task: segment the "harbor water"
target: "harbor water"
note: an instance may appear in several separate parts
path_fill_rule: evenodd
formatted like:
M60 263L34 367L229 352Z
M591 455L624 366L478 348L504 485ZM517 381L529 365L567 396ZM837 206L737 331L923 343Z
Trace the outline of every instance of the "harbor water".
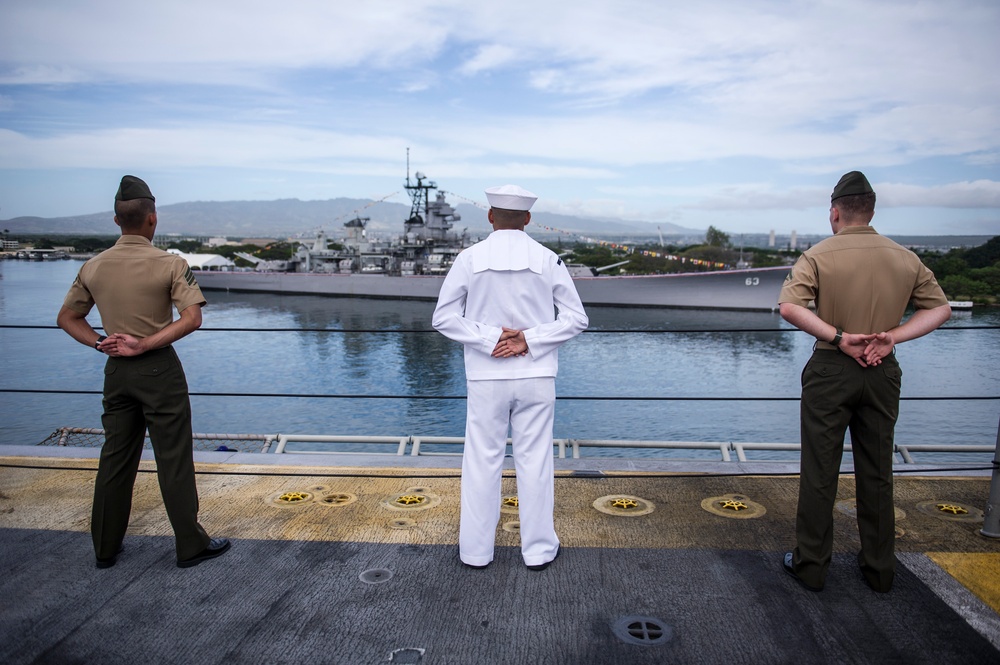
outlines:
M202 329L175 345L189 377L196 432L214 433L463 436L465 416L465 383L461 347L429 329L433 303L209 292ZM591 329L561 348L555 437L585 439L798 443L799 378L814 340L787 325L777 313L646 309L588 308ZM53 325L65 293L82 264L78 261L0 261L0 388L11 392L0 392L0 446L37 444L60 427L100 427L102 368L106 357L77 343ZM997 435L1000 400L1000 379L1000 310L993 308L956 313L946 326L930 336L901 345L896 352L903 370L903 397L896 433L897 444L994 445ZM585 455L717 457L717 452L586 450ZM935 456L934 461L984 462L992 456L951 454ZM59 394L15 391L92 391L96 394ZM787 458L790 453L759 453L756 458ZM96 328L100 323L96 308L89 318Z

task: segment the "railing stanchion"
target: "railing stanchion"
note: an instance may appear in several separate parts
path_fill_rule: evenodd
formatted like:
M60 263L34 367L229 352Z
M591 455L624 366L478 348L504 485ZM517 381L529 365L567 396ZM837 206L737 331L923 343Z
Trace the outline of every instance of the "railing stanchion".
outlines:
M984 525L980 532L982 535L993 538L1000 538L1000 421L998 421L998 428L996 448L994 454L992 475L988 502L984 512Z

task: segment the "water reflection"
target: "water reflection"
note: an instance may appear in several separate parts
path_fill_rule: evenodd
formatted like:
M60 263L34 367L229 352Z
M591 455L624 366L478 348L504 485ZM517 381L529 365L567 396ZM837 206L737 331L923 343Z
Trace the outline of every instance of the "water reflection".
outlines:
M304 433L461 436L464 430L465 407L463 399L410 399L406 396L460 397L466 393L462 347L429 329L434 303L209 292L204 328L177 344L192 392L309 395L361 395L362 399L202 396L193 398L195 430L206 432ZM751 401L749 397L798 397L800 370L811 352L812 338L790 328L774 313L679 310L588 308L592 329L560 349L559 396L663 397L662 401L593 401L560 399L556 412L556 436L577 438L763 441L798 441L798 404L794 401ZM1000 395L1000 330L944 331L900 346L904 395ZM58 329L0 329L4 363L0 388L100 391L104 357L82 348ZM996 401L903 401L896 439L901 443L995 443L997 428ZM7 262L0 269L0 323L50 326L80 263L74 262L33 263ZM35 444L60 426L99 426L100 396L3 394L0 443ZM993 308L957 316L949 325L1000 325L1000 310ZM653 332L740 330L786 330L786 332ZM696 401L692 397L733 397L734 401ZM359 332L369 330L425 331L384 333ZM211 331L234 327L245 331Z

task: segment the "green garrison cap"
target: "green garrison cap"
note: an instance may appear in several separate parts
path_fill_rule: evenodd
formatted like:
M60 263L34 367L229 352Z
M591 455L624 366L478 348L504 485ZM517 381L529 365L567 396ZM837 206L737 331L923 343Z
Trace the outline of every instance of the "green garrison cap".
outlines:
M127 201L135 199L149 199L155 202L155 198L151 193L146 183L138 177L126 175L122 179L118 190L115 199L119 201Z
M853 171L843 175L835 187L831 197L831 202L839 198L846 196L866 194L875 192L864 174L859 171Z

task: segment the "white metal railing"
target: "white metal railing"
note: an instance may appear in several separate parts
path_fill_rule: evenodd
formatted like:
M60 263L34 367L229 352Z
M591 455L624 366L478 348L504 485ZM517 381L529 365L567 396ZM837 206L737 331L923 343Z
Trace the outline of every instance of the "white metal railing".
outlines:
M631 450L655 449L670 450L710 450L718 452L720 460L724 462L738 461L743 462L753 461L748 457L748 453L767 451L774 452L799 452L802 446L798 443L717 441L711 442L681 441L612 440L572 439L553 439L554 453L558 459L581 459L581 449L592 448L605 448ZM406 456L407 445L410 457L461 456L461 450L450 451L428 450L424 447L429 444L459 447L464 445L464 437L421 436L332 436L310 435L276 435L278 445L274 452L288 454L357 454L358 451L293 451L286 448L286 442L333 443L396 444L395 453L368 453L385 455ZM893 452L900 456L898 461L908 464L917 464L910 453L962 453L989 454L994 452L996 446L984 445L973 445L897 444ZM845 442L844 452L852 452L852 445ZM507 444L513 441L508 437Z
M289 434L225 434L195 433L193 437L199 450L206 448L198 442L253 442L257 452L275 454L315 455L320 454L363 454L403 457L461 456L465 437L453 437L410 435L386 436ZM797 452L801 450L801 444L773 442L617 440L563 438L553 440L554 455L560 459L580 459L582 450L592 448L627 450L667 450L716 451L721 462L749 462L754 452ZM896 444L894 450L898 461L907 464L916 464L913 453L962 453L987 454L996 452L998 446L986 445L922 444ZM58 430L40 445L101 447L105 431L101 429L64 427ZM341 449L311 450L289 450L289 443L328 444ZM353 444L358 444L391 447L390 451L378 452L344 449ZM446 446L454 450L427 450L426 445ZM844 452L852 452L851 443L845 443ZM223 452L240 452L223 446Z
M370 454L403 456L406 452L406 447L413 437L407 436L354 436L332 435L292 435L282 434L277 436L278 445L275 450L275 454L288 453L286 447L289 441L306 443L377 444L396 444L396 449L394 453L387 453L383 452ZM327 454L341 452L348 454L353 451L291 451L295 454Z

